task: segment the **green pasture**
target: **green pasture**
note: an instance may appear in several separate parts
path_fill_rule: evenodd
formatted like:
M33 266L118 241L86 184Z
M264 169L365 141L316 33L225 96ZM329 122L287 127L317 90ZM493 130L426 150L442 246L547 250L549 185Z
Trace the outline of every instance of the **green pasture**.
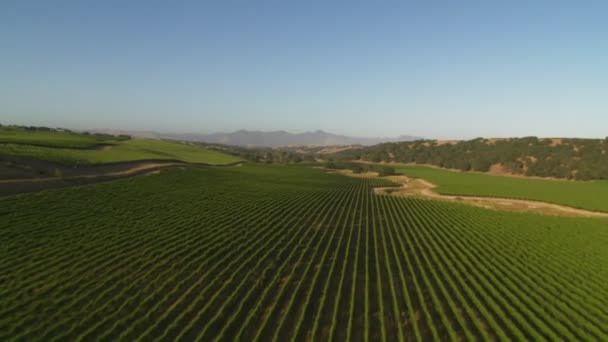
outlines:
M107 146L102 149L89 149L57 148L11 143L0 144L0 154L4 154L23 157L28 157L72 165L79 164L97 164L155 159L166 160L177 160L192 163L201 163L217 165L238 162L239 158L197 146L151 139L133 139L122 141L117 141L111 146Z
M0 130L0 144L20 144L42 146L72 148L88 148L100 144L111 144L116 143L119 139L110 139L98 136L73 133L53 132L32 132L21 130Z
M477 173L451 171L422 166L395 164L394 166L397 172L412 177L424 179L436 185L434 190L442 194L452 195L499 197L536 200L596 211L608 211L608 181L590 181L586 182L549 180L530 178L499 176Z

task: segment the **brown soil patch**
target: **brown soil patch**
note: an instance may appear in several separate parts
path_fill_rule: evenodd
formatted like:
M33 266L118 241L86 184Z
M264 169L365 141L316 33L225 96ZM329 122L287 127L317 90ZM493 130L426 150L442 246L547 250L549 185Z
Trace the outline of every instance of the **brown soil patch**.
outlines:
M352 172L354 171L347 169L338 169L338 170L322 168L323 169L330 173L333 173L345 175L358 178L374 178L379 176L379 172L369 171L360 173L358 174Z
M358 146L349 145L345 145L347 146L329 146L322 149L317 152L319 154L331 154L350 149L356 148Z
M550 138L547 140L551 140L550 146L554 147L562 144L562 139L560 138Z
M456 140L437 140L435 141L437 145L437 146L446 145L451 145L456 144L460 141Z
M488 139L484 139L484 143L488 145L494 145L499 141L507 141L511 139L509 138L490 138Z
M505 168L504 167L504 166L499 163L497 163L492 165L487 173L489 174L501 176L518 176L513 173Z
M108 174L105 175L117 176L120 175L127 175L140 172L143 171L153 169L157 170L156 169L169 166L178 165L180 165L177 163L145 163L147 164L142 164L127 170L122 171Z
M538 159L537 157L533 156L527 156L523 159L527 159L533 162L534 163L536 163Z

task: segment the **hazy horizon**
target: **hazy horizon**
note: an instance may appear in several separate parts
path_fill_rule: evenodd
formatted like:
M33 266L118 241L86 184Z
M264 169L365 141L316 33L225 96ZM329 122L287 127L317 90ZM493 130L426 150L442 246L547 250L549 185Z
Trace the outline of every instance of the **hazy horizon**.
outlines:
M603 138L608 135L608 88L607 37L608 3L513 2L502 4L467 1L456 4L402 3L289 3L267 2L228 4L108 1L101 3L64 2L56 3L11 1L0 4L0 40L3 52L0 61L0 123L54 126L81 129L149 130L173 133L207 133L246 130L302 132L317 130L356 137L393 137L408 135L437 139L461 139L521 136Z

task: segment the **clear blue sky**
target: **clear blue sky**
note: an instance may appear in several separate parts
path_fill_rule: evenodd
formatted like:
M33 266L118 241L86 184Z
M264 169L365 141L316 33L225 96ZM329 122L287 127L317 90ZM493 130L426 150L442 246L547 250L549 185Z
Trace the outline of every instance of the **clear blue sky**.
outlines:
M0 122L86 128L114 128L147 129L172 132L206 132L245 129L304 131L318 129L360 136L390 136L409 134L440 138L460 138L527 135L597 137L608 136L608 1L345 1L63 1L6 1L0 2Z

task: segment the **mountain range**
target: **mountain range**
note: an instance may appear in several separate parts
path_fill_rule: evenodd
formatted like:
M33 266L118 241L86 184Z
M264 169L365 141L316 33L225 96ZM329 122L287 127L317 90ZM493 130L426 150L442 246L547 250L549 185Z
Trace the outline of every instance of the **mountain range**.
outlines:
M281 130L279 131L260 131L240 130L228 133L213 133L209 134L189 133L160 133L152 131L119 130L107 129L102 129L100 130L90 130L91 132L111 134L125 134L141 138L168 139L212 143L249 147L269 147L292 146L325 146L348 145L373 145L386 142L409 141L423 139L415 136L404 135L394 138L380 138L358 137L349 136L329 133L319 130L301 133L293 133Z

